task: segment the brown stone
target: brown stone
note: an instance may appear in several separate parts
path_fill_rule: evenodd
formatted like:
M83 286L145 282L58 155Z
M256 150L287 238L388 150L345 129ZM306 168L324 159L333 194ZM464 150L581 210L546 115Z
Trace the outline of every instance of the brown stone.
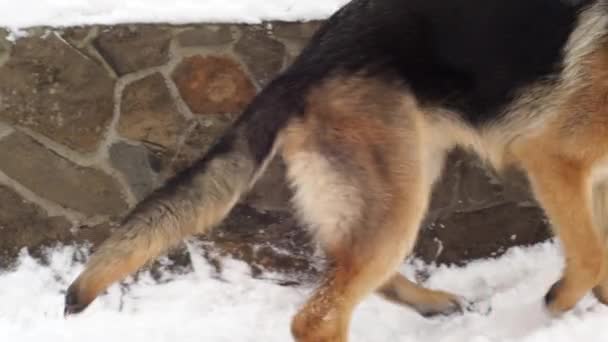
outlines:
M87 43L87 39L91 32L92 28L88 26L84 26L80 27L68 27L64 29L61 33L61 37L67 41L71 44L79 47L83 47Z
M429 212L423 225L416 251L418 255L428 262L464 264L468 260L499 256L512 246L535 244L549 238L551 234L542 211L530 195L529 186L522 174L514 170L500 178L483 166L478 158L461 150L454 150L449 156L441 179L434 190Z
M70 229L71 225L69 221L62 217L55 216L51 217L41 208L23 198L18 194L5 186L0 185L0 225L0 262L0 266L5 266L10 263L22 248L37 248L43 245L49 245L68 240L71 236Z
M121 114L117 129L119 133L126 138L151 144L163 149L173 151L177 147L180 136L187 127L186 119L178 111L162 75L156 73L130 84L124 89L121 107Z
M13 48L9 61L0 68L0 119L15 125L29 128L73 149L82 152L91 152L96 150L113 115L113 96L114 82L101 66L77 51L53 34L45 38L35 37L19 39Z
M246 262L255 270L267 270L286 274L303 275L307 277L314 277L319 271L313 259L314 247L306 230L301 228L290 215L275 213L260 213L247 206L241 205L236 207L221 225L207 236L202 239L213 243L213 250L221 255L227 255Z
M254 85L243 71L239 64L227 57L215 56L195 56L183 60L173 73L173 78L183 98L193 112L200 114L216 114L241 113L254 96L256 92Z
M286 176L286 167L281 158L275 158L268 166L265 172L256 183L252 190L248 193L244 200L248 205L259 211L265 212L270 211L287 211L291 209L290 200L292 196L292 192L287 185Z
M461 174L460 178L458 200L455 210L460 212L475 211L486 208L495 207L505 202L505 199L503 194L504 186L489 170L481 165L481 161L476 157L468 155L462 155L459 161Z
M264 28L255 26L251 26L243 29L243 35L235 45L234 50L246 65L257 81L260 85L264 85L274 77L275 77L282 68L286 57L286 47L280 42L271 38Z
M94 45L100 53L112 67L118 75L122 75L149 68L162 65L168 62L169 58L169 50L171 38L171 33L169 30L149 25L139 25L135 26L118 26L103 30L95 40Z
M427 216L427 220L432 221L452 212L458 200L458 191L461 178L460 167L460 160L457 158L461 155L452 153L448 157L442 173L434 186Z
M430 263L463 265L468 261L476 259L501 256L510 247L536 244L553 236L541 209L534 207L523 207L513 203L505 203L497 206L473 212L465 212L455 213L448 217L437 221L422 229L416 248L415 254Z
M78 166L52 152L23 133L15 132L0 141L0 171L4 172L7 176L18 182L40 196L64 206L81 212L87 215L120 215L128 208L118 185L112 177L96 169Z
M205 25L194 28L178 33L177 39L180 45L184 47L211 46L222 45L231 43L234 39L230 25Z
M8 31L4 29L0 28L0 65L4 64L5 61L8 60L11 48L13 44L7 39L8 35Z
M7 136L13 132L14 130L13 128L0 122L0 139L5 138L3 137Z
M280 38L300 40L301 41L305 41L309 40L320 27L323 23L323 21L311 21L307 22L272 22L272 31L274 35Z

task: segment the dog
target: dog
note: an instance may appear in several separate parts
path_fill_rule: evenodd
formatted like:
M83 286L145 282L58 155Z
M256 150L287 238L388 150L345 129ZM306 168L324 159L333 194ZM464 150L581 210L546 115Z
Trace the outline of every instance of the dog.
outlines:
M68 288L64 310L67 315L81 312L104 290L192 234L204 234L221 221L261 175L271 159L279 155L286 163L288 181L294 190L293 207L331 261L320 285L292 320L291 333L298 342L347 341L352 312L369 293L377 292L427 315L461 311L464 302L455 294L422 288L396 272L413 247L435 182L440 177L447 152L458 146L474 152L499 173L512 166L525 172L535 197L544 210L564 248L566 263L561 280L551 287L544 298L549 312L555 315L568 311L591 290L602 303L608 303L608 280L606 246L608 220L608 0L352 0L337 11L318 30L293 64L268 84L206 154L136 206L125 218L120 228L92 254L83 272Z

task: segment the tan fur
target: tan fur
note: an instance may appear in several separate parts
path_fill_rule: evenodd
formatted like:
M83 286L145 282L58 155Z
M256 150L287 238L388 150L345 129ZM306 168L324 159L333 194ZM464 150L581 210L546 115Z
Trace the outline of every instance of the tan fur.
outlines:
M555 116L547 121L543 130L533 136L520 139L513 148L518 161L528 174L537 198L547 213L563 245L566 256L566 267L563 279L554 287L549 295L549 309L555 313L560 313L573 307L587 292L601 281L605 273L605 248L594 213L593 186L595 174L594 169L605 159L608 152L608 112L606 108L608 92L608 45L604 42L598 50L585 56L580 62L580 78L585 81L567 97Z
M605 173L602 173L603 177L599 178L593 185L592 193L593 205L593 216L595 224L600 230L600 235L605 246L608 242L608 179ZM594 293L599 300L604 304L608 304L608 286L607 271L608 263L604 262L604 277L594 289Z
M357 304L371 291L375 290L386 282L414 244L420 223L427 205L431 182L425 169L426 161L422 148L423 136L422 114L399 85L387 85L372 79L354 77L343 79L335 79L319 87L313 94L305 119L292 123L284 136L283 156L288 166L288 175L295 188L295 203L334 263L322 285L294 319L293 331L298 341L346 341L350 317Z

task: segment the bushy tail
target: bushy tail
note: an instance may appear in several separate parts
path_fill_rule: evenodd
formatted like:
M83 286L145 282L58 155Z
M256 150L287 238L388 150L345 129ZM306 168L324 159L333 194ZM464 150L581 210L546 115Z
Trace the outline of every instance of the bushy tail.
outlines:
M66 315L82 311L103 291L113 283L122 279L138 269L150 260L162 254L188 236L207 232L228 214L243 193L249 190L277 149L277 138L279 131L287 122L291 105L276 89L280 88L270 86L257 97L241 117L203 158L175 177L133 209L123 223L121 228L99 247L91 257L84 270L68 289L65 306Z

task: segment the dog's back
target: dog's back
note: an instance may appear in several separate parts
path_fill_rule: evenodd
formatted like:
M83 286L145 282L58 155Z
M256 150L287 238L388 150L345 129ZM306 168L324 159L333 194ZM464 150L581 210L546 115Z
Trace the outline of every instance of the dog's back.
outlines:
M458 144L472 149L500 170L504 165L518 166L528 174L534 191L564 243L568 261L564 277L547 295L547 305L554 314L569 309L592 287L603 301L608 301L602 226L607 221L603 205L608 202L608 188L598 174L608 153L608 116L605 99L608 93L608 14L604 0L589 1L541 0L353 0L327 21L293 64L258 95L236 123L204 158L138 205L125 220L124 229L110 238L92 257L85 270L71 286L66 297L66 313L81 312L101 291L190 234L206 232L223 218L257 178L275 153L286 160L289 181L295 189L294 206L333 262L321 286L295 318L292 329L299 342L346 341L352 311L369 292L377 290L389 298L413 307L424 315L451 312L462 307L456 295L421 288L394 272L412 248L434 184L440 173L447 151Z

